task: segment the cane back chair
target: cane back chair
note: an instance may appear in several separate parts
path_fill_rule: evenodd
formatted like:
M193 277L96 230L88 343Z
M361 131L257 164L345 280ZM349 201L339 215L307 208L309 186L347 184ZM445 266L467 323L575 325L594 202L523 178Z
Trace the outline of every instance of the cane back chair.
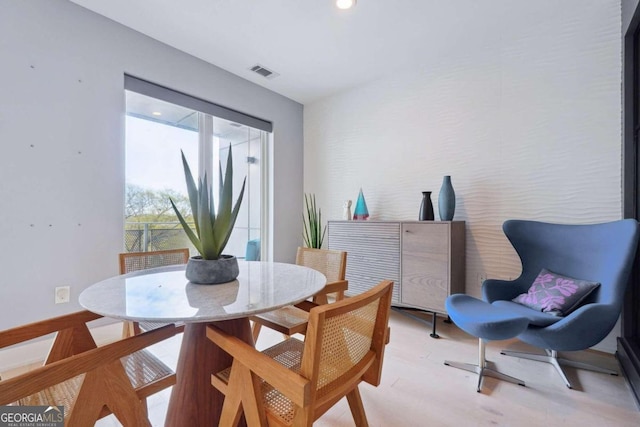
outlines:
M176 334L176 328L172 325L97 347L86 323L103 317L86 310L13 328L0 332L0 349L56 333L53 343L43 365L25 373L0 381L0 405L41 406L64 406L65 427L84 427L92 425L99 419L113 413L125 427L151 426L147 416L146 397L176 383L176 376L174 372L145 348Z
M347 253L343 251L316 249L298 247L296 257L296 264L314 269L324 274L327 279L327 283L323 289L313 296L312 304L304 302L295 306L288 306L272 311L256 315L249 318L253 321L252 332L255 341L257 341L261 327L266 326L288 336L298 333L302 333L306 330L308 318L308 310L315 305L328 303L328 294L336 293L335 300L342 300L349 283L345 280Z
M380 383L383 358L389 318L393 281L383 281L372 289L359 295L335 303L322 305L312 308L309 313L309 320L304 342L292 337L262 352L255 350L252 346L212 325L207 327L207 337L234 358L231 367L212 375L212 385L222 392L225 397L219 426L237 425L243 411L248 426L309 426L346 395L356 426L367 426L367 421L358 386L363 381L376 386Z
M147 269L172 265L187 264L190 255L188 248L181 248L179 249L174 249L158 251L120 253L119 258L120 274L124 274ZM123 324L123 337L134 335L145 331L164 326L166 324L162 324L147 322L139 322L125 321ZM184 325L178 326L178 332L183 332Z

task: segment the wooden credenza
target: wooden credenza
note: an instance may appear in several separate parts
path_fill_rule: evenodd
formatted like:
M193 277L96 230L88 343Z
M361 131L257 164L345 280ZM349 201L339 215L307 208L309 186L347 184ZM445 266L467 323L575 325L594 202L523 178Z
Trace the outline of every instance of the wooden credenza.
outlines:
M349 282L348 294L358 294L376 285L379 281L387 279L395 282L392 300L393 305L417 308L435 313L446 314L444 302L451 293L465 293L465 221L328 221L328 245L329 249L346 251L348 255L346 277Z

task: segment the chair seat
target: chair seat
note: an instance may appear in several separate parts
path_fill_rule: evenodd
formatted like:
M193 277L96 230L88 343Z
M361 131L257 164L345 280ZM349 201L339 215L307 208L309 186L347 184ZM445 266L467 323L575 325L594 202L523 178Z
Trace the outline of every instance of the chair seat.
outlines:
M121 359L126 372L133 386L137 393L141 398L146 397L165 387L160 387L159 382L170 381L170 384L175 384L175 373L165 364L148 350L140 350Z
M493 305L465 294L454 294L447 298L445 305L448 314L457 326L473 336L489 340L500 340L512 338L520 334L527 328L529 321L527 318L506 308Z
M544 327L551 325L563 319L563 317L543 312L537 311L520 304L507 300L500 300L492 302L491 306L500 307L508 310L517 315L528 318L530 325Z
M314 295L312 301L316 305L329 304L328 294L335 294L335 300L340 300L344 298L344 294L348 287L348 281L345 281L347 253L343 251L328 250L311 248L304 248L298 247L296 254L296 264L311 268L325 275L327 281L324 288ZM298 333L304 334L307 328L308 316L307 312L312 306L303 306L305 300L295 306L285 307L270 313L263 313L249 318L253 321L252 332L254 341L257 341L262 325L288 336Z
M63 406L65 418L67 418L71 411L71 408L81 386L85 375L81 374L68 380L53 386L9 404L9 406L48 406L50 405Z
M157 329L173 323L162 323L152 322L140 321L138 323L142 332ZM178 328L180 333L184 330L182 329L183 325L176 325L176 328Z
M261 391L263 399L263 403L269 417L275 417L282 424L290 425L293 421L295 407L293 402L268 383L261 379ZM295 373L300 373L302 355L304 348L304 342L294 338L290 338L261 352ZM232 367L229 367L217 373L216 377L221 380L224 384L228 384Z
M143 399L160 390L175 383L175 375L172 370L150 352L146 350L141 350L121 358L121 362L139 398ZM8 405L31 406L40 406L59 405L64 406L65 419L69 416L74 402L82 385L85 374L81 374L68 380L21 399ZM101 417L109 415L110 411L102 411Z
M259 314L251 317L251 320L257 321L266 326L283 334L290 336L297 333L305 333L309 316L308 312L297 307L293 306L287 306L279 309Z

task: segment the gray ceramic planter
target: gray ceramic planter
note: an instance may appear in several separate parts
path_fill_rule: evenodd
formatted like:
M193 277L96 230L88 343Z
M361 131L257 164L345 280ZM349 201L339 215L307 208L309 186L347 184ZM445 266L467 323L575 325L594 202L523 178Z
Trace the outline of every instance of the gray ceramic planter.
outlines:
M227 255L223 255L217 260L205 260L199 256L191 257L188 261L185 273L187 279L191 282L197 284L217 284L226 283L235 280L239 274L239 268L236 256Z

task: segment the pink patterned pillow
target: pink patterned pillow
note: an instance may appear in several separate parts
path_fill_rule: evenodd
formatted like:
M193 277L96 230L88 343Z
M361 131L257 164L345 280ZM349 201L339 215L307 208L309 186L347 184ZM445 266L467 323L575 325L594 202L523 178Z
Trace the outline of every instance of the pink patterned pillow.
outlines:
M558 316L565 316L578 307L585 298L600 285L599 283L576 279L560 275L549 271L543 268L534 281L527 293L521 294L511 301L524 305L535 310L549 313Z

